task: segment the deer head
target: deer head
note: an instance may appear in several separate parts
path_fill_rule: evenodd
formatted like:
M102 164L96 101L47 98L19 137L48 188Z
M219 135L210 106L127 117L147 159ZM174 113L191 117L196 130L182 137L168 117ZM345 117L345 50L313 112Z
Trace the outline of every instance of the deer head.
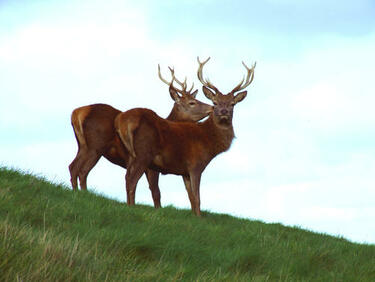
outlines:
M202 119L208 115L212 110L212 106L199 101L196 98L198 91L197 89L193 91L194 87L194 82L191 87L188 91L187 88L186 77L183 83L175 77L174 70L173 68L169 67L172 77L171 81L168 81L162 77L160 70L160 65L158 65L158 73L159 77L163 82L169 86L169 92L172 98L175 102L174 113L178 113L179 117L179 120L192 121L198 121ZM181 88L181 90L174 86L174 80Z
M203 92L208 99L212 101L214 105L213 112L213 118L216 124L223 126L232 126L233 110L234 107L237 103L242 101L247 95L247 91L238 92L249 86L253 80L254 76L255 62L252 68L248 68L244 62L242 62L243 66L247 69L247 73L246 80L244 77L239 84L233 88L233 90L226 94L222 94L208 79L204 80L202 72L203 72L203 67L208 61L210 57L206 60L201 63L198 56L197 58L199 65L199 67L197 72L198 78L203 85Z

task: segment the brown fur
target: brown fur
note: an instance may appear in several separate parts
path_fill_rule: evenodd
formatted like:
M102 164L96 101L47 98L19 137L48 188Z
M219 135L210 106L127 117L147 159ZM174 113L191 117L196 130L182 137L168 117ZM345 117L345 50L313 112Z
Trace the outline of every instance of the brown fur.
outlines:
M111 162L127 169L129 158L129 153L116 133L113 125L115 118L120 112L120 111L106 104L94 104L75 109L72 114L71 119L72 124L78 145L78 150L77 155L73 161L69 166L71 177L71 183L74 190L78 189L77 178L79 178L81 189L87 190L87 178L88 174L102 156L103 156ZM192 95L186 93L181 96L175 96L175 104L169 116L169 119L197 121L205 117L212 109L212 107L195 99ZM154 202L155 207L160 207L160 190L158 186L158 181L159 173L147 169L145 172L148 180ZM191 106L192 102L195 106Z
M110 161L125 168L128 159L128 155L126 151L124 151L122 143L118 138L113 127L113 121L120 111L106 104L93 104L75 109L72 113L71 122L76 136L78 147L77 155L69 167L73 189L77 189L77 177L79 177L81 189L86 190L87 186L86 182L88 173L95 165L102 155Z
M91 110L91 106L86 106L74 110L72 113L71 117L71 121L77 140L78 144L85 145L86 145L86 141L84 135L83 126L83 122Z
M201 174L212 159L217 155L229 149L234 136L232 124L233 106L247 95L245 91L236 95L232 94L224 95L220 93L215 94L203 86L205 95L215 103L214 110L206 121L200 123L174 122L163 119L154 112L148 109L142 108L133 109L118 115L115 120L115 127L123 142L128 145L132 155L126 175L127 201L129 205L135 204L135 191L137 182L146 169L151 168L165 174L171 174L182 175L190 200L192 209L199 217L200 213L200 182ZM174 93L173 88L169 90Z

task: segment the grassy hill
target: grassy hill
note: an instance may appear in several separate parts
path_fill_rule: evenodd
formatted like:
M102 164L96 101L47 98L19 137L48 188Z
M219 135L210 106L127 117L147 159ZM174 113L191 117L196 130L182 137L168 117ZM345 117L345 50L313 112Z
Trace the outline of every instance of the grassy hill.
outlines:
M343 239L283 226L279 224L265 224L261 222L241 219L221 214L203 213L203 218L197 218L188 210L179 210L169 206L158 210L147 206L127 207L122 203L91 193L73 192L68 188L60 185L55 185L41 178L6 168L0 168L0 281L187 281L375 281L375 245L354 244Z

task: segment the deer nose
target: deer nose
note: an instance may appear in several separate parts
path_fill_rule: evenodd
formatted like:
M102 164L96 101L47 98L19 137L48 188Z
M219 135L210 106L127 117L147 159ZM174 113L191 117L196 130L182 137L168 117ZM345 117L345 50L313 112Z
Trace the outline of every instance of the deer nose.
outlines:
M223 109L220 111L221 115L227 115L228 114L228 110L224 109Z

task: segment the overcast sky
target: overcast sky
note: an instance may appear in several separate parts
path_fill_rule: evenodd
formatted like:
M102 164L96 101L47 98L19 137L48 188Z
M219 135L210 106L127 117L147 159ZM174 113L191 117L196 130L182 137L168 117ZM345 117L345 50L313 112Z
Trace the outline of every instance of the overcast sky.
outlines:
M158 62L167 76L167 65L175 66L177 77L185 77L199 87L198 99L208 103L196 78L197 58L212 57L203 72L223 92L229 92L246 74L241 61L251 64L257 62L254 81L248 88L248 98L236 105L233 121L236 137L229 151L217 156L203 172L201 187L201 209L270 222L276 222L345 237L353 241L375 243L375 100L374 85L375 63L375 2L371 0L317 1L278 0L256 1L215 1L211 0L181 1L76 1L68 0L34 1L0 1L0 165L18 168L70 185L68 166L75 156L78 147L70 124L70 114L74 108L93 103L107 103L122 110L141 106L151 108L164 118L173 106L166 85L157 78ZM89 189L122 201L126 200L124 179L125 171L102 158L88 177ZM162 205L191 208L181 177L169 175L160 177ZM151 195L144 178L138 183L136 202L152 205Z

